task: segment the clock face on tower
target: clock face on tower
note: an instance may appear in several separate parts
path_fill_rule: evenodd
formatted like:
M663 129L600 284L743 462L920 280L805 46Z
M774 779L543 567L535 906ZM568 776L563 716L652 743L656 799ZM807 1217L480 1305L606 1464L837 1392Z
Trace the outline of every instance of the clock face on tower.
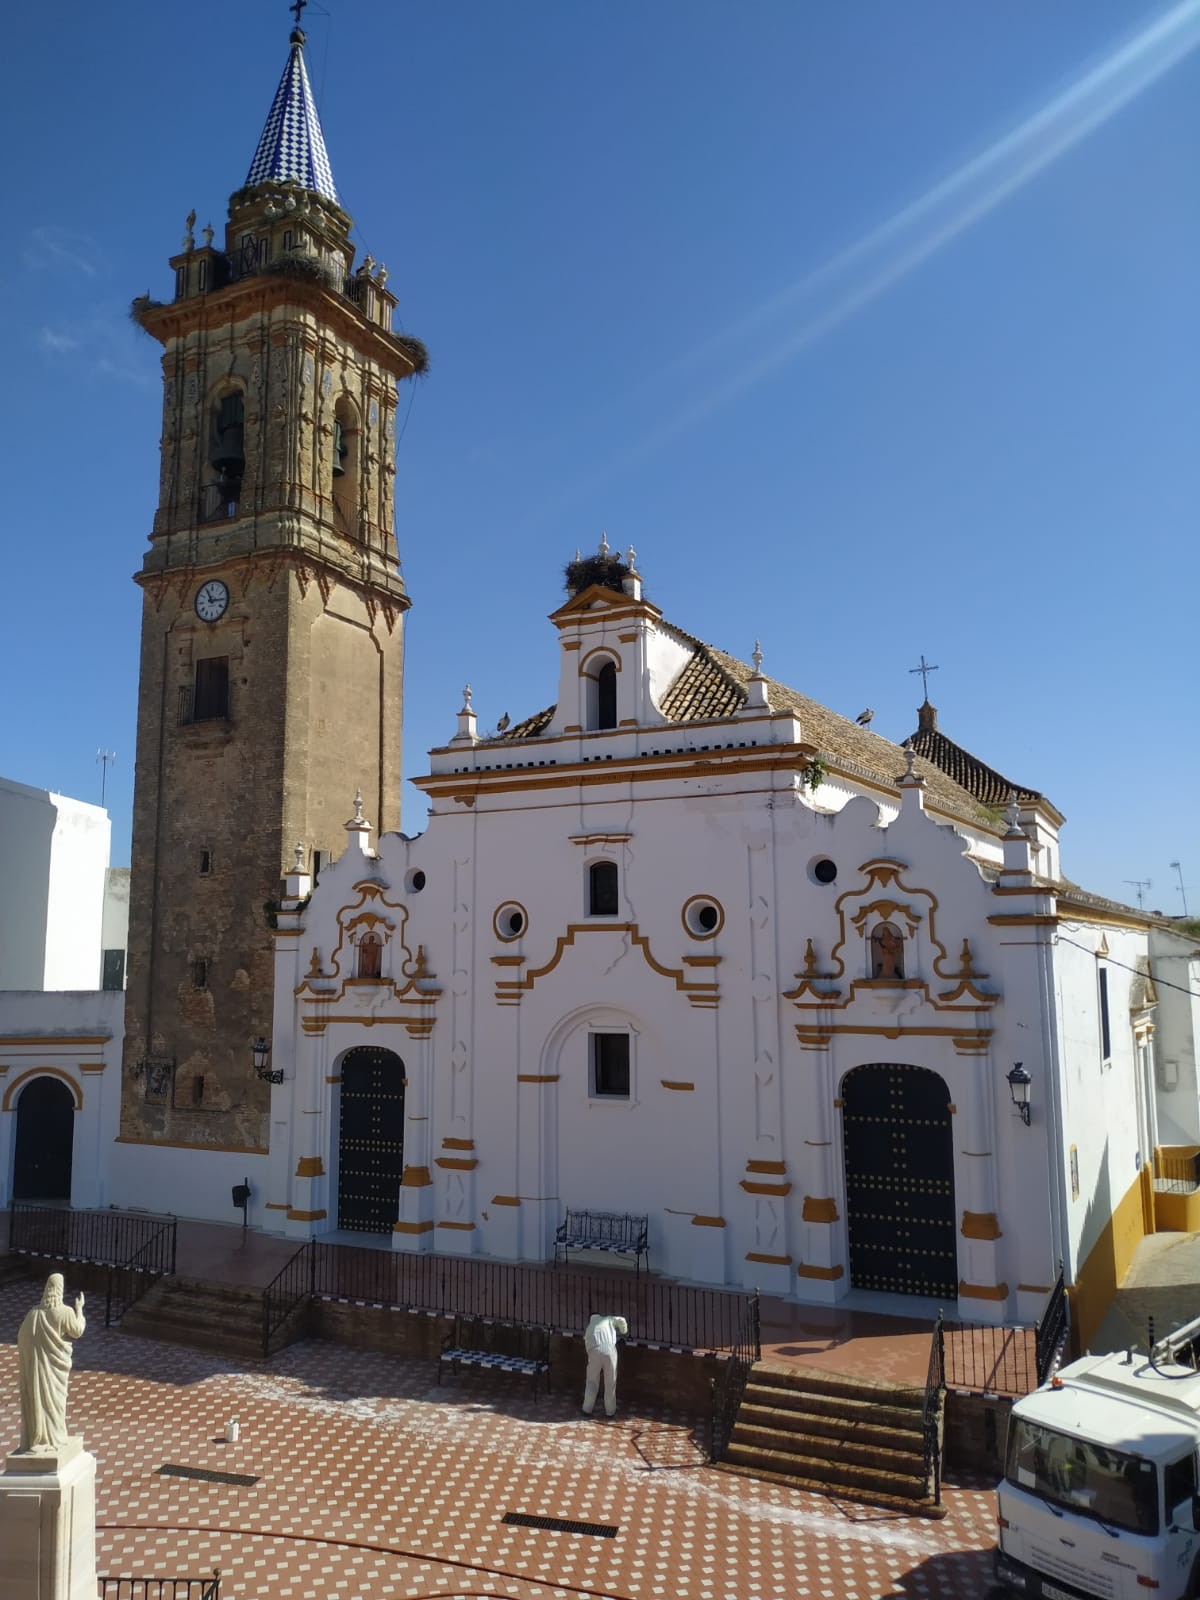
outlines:
M216 622L225 612L229 602L229 592L225 583L219 580L209 580L197 592L194 605L197 616L205 622Z

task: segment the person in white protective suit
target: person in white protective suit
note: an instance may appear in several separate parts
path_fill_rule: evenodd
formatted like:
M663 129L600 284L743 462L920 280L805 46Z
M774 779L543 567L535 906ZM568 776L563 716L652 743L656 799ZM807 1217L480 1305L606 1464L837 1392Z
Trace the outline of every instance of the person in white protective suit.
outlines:
M584 1333L584 1344L587 1355L587 1370L582 1410L586 1415L592 1415L602 1377L605 1412L609 1418L615 1415L616 1403L617 1338L628 1336L628 1326L624 1317L593 1314Z

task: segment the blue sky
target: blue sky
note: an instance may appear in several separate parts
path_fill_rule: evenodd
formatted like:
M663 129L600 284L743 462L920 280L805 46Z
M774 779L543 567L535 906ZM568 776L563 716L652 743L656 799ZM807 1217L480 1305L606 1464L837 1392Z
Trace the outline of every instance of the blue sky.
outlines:
M562 563L600 538L636 546L650 597L678 624L745 659L760 636L769 673L850 716L872 705L877 730L899 741L915 728L920 654L940 666L929 687L945 732L1012 778L1046 792L1066 815L1064 870L1093 890L1132 900L1128 879L1152 879L1147 904L1180 910L1174 858L1200 908L1194 638L1200 401L1200 0L1172 6L1124 0L727 0L507 0L325 4L307 14L308 57L336 180L362 246L388 265L404 325L430 346L431 375L402 394L396 529L410 592L404 769L449 737L466 680L485 727L553 699ZM0 662L7 684L0 772L98 800L97 748L113 748L114 862L129 859L140 594L134 583L154 509L160 412L157 347L127 320L135 293L164 297L189 208L221 228L227 195L242 183L287 52L288 10L273 0L210 0L204 8L131 0L64 4L10 12L0 124L9 153L0 324L10 374L0 393L9 477ZM405 827L421 825L421 797L406 784Z

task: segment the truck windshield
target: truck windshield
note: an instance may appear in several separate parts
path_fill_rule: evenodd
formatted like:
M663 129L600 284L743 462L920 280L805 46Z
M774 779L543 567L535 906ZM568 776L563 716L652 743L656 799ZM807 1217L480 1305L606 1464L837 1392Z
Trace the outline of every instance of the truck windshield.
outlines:
M1116 1527L1141 1534L1154 1534L1159 1530L1157 1474L1154 1462L1058 1432L1015 1416L1010 1422L1005 1481L1055 1504Z

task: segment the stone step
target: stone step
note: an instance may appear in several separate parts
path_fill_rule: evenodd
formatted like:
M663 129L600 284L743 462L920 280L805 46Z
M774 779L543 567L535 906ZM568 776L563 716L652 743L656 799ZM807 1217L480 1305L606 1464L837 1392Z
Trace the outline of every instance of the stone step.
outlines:
M816 1397L841 1398L866 1404L883 1404L895 1409L922 1409L925 1391L921 1388L828 1371L819 1367L788 1366L759 1361L752 1369L749 1382Z
M713 1464L715 1470L760 1481L772 1482L797 1490L829 1496L835 1499L874 1506L901 1514L922 1516L934 1519L945 1518L948 1507L934 1503L930 1498L915 1500L894 1496L874 1489L866 1491L850 1486L834 1488L819 1480L807 1480L788 1473L782 1473L765 1468L745 1466L726 1460Z
M888 1404L841 1396L807 1392L763 1383L752 1375L746 1387L742 1404L805 1417L822 1417L837 1423L855 1422L894 1431L920 1431L922 1426L922 1408Z
M123 1316L120 1326L128 1334L199 1348L211 1353L261 1358L262 1322L262 1291L237 1285L216 1284L169 1277L160 1281Z
M28 1264L24 1257L15 1255L0 1256L0 1285L8 1284L30 1276Z
M756 1415L748 1415L745 1406L739 1413L732 1441L765 1448L800 1453L809 1456L906 1473L924 1471L924 1448L921 1436L902 1435L898 1438L882 1430L871 1430L870 1438L857 1432L850 1435L799 1431L787 1425L779 1426Z
M852 1487L864 1494L880 1494L904 1502L922 1501L927 1497L927 1483L923 1469L901 1472L842 1462L806 1454L800 1449L769 1449L756 1445L739 1443L735 1434L725 1457L732 1464L775 1472L784 1477L804 1480L807 1485L821 1485L821 1492L835 1494Z

